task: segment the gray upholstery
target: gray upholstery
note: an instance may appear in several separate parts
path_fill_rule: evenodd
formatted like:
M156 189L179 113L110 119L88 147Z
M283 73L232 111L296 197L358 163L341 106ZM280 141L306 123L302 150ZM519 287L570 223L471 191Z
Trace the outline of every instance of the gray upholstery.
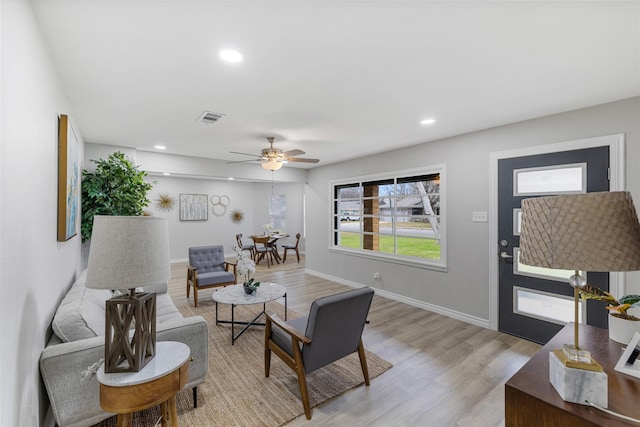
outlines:
M187 274L187 298L190 294L190 287L194 288L194 304L197 308L198 302L198 289L220 286L224 286L236 283L236 277L235 264L233 272L228 271L231 264L225 261L223 245L214 245L212 246L191 247L188 249L189 257L189 262Z
M240 233L241 234L236 234L236 239L238 246L238 248L242 251L247 250L245 251L249 251L250 254L253 259L255 252L255 247L253 243L246 243L248 244L243 243L242 239L243 235Z
M305 375L353 353L358 353L365 380L365 384L369 386L369 379L364 348L362 341L362 335L374 293L371 288L365 287L317 299L312 303L308 316L297 318L286 322L273 315L267 315L265 349L265 376L269 377L271 353L274 353L296 372L307 419L311 419L307 385Z
M357 351L359 342L362 334L374 292L371 288L365 287L317 299L312 304L308 316L297 318L285 323L304 333L313 342L302 345L302 353L305 373L309 373L328 364ZM291 337L275 325L272 332L275 340L293 356L293 350L291 346Z
M99 422L114 415L101 409L99 401L99 384L95 376L86 370L91 366L98 367L98 362L104 355L104 335L105 307L104 300L111 298L110 291L106 291L101 304L96 304L95 295L85 285L85 274L82 274L76 281L59 306L53 322L55 332L42 352L40 358L40 370L57 425L64 427L71 426L85 427ZM156 341L176 341L184 343L190 347L192 360L190 364L188 380L185 389L194 388L203 383L208 369L208 331L206 321L200 316L184 318L177 309L166 291L166 284L155 287L165 292L156 293ZM101 332L98 328L96 322L101 324Z

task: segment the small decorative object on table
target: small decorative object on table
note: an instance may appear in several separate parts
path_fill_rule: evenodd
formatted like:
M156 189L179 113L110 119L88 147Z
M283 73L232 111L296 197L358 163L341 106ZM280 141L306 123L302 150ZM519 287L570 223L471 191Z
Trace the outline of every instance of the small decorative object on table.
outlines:
M272 224L268 223L263 225L264 230L264 234L265 236L269 236L270 235L273 228Z
M255 262L244 253L240 247L234 246L233 249L236 254L237 258L237 269L238 273L244 276L244 280L243 284L245 293L249 294L253 294L260 285L260 282L255 281L255 279L251 278L251 274L256 272L255 266Z
M640 318L631 314L626 310L636 307L640 307L640 295L627 295L617 299L610 293L602 290L595 286L591 285L586 285L580 292L581 297L585 299L591 299L605 302L608 304L605 308L610 311L609 318L609 338L617 342L624 344L628 344L635 332L640 332Z

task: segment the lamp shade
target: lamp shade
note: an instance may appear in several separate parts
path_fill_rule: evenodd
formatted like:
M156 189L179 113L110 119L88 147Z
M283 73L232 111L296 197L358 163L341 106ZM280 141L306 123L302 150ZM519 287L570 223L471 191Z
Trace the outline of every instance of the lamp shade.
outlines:
M261 163L261 165L264 169L272 171L278 170L283 166L283 162L278 161L275 159L271 159L269 160Z
M520 261L527 265L558 269L607 272L640 270L640 226L630 193L626 192L597 192L592 193L533 198L522 200L522 216L520 246Z
M168 223L167 219L147 216L95 216L93 226L87 276L87 287L97 289L127 289L164 282L170 278L169 242Z

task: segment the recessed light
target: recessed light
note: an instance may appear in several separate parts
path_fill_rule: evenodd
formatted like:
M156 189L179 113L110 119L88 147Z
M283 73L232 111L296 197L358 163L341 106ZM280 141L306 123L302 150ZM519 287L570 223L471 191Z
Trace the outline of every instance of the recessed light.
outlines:
M425 119L420 122L422 124L427 125L435 123L435 119L429 118L430 119Z
M228 49L226 49L219 52L219 56L224 60L228 62L235 63L242 62L243 58L242 54L237 51Z
M164 172L163 175L165 176L169 176L172 175L168 172Z
M166 146L160 145L154 145L154 148L160 150L165 150L166 148Z
M228 177L228 180L234 180L234 177Z

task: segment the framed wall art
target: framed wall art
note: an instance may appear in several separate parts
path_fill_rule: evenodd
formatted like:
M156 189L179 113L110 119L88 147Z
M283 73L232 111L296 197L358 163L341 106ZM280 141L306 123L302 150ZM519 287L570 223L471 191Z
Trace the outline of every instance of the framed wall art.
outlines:
M208 221L208 195L204 194L179 194L179 209L180 221Z
M67 115L60 115L59 120L58 143L58 214L57 241L64 242L76 235L79 200L79 173L80 165L78 153L79 153L79 145L78 140Z

